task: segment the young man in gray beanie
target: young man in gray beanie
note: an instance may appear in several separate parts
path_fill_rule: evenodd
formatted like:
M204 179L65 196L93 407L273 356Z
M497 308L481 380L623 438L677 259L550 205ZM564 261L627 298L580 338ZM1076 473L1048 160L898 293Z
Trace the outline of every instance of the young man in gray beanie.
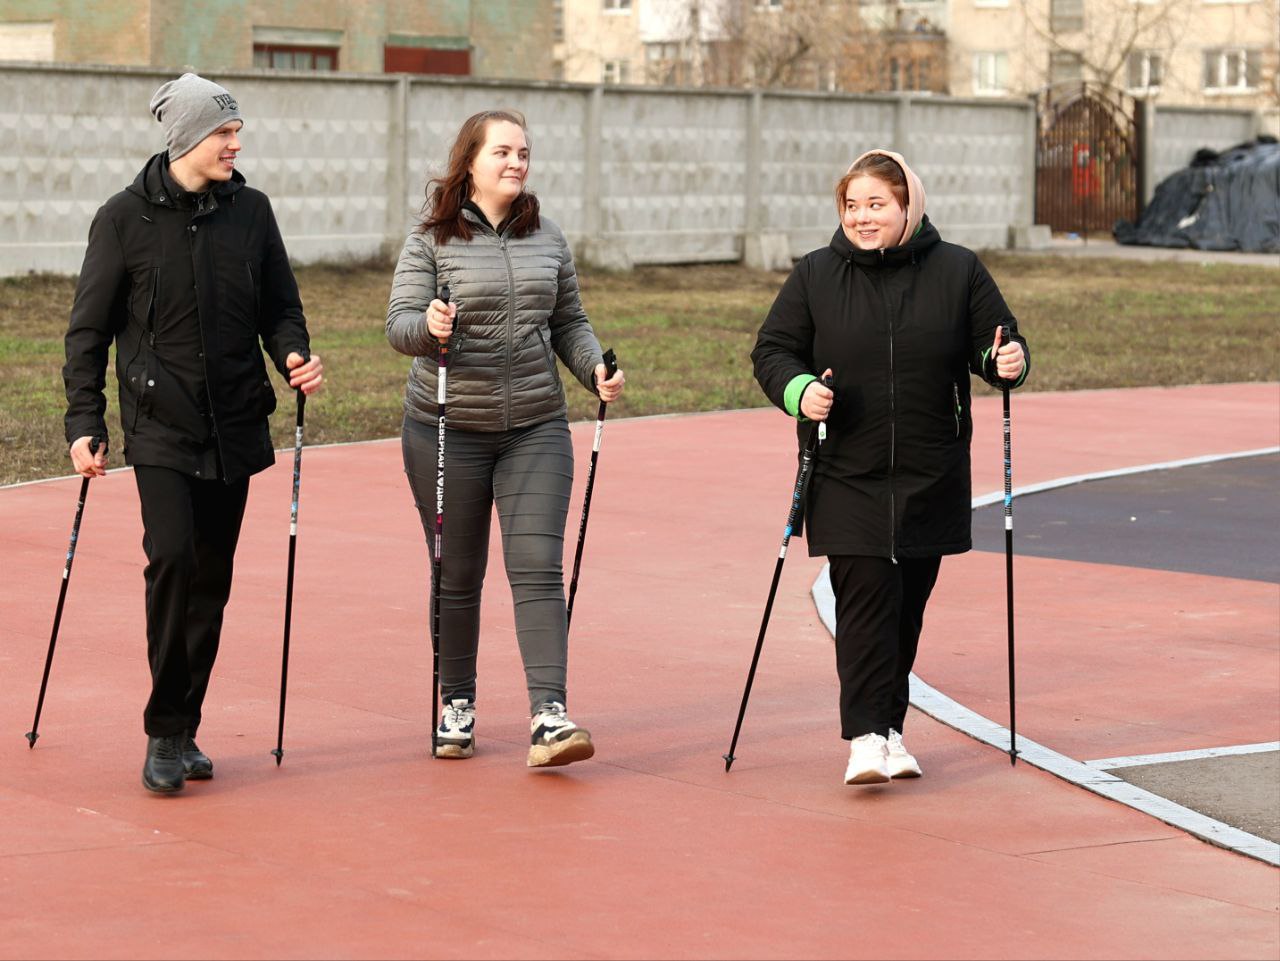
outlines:
M108 453L104 387L109 347L115 342L124 460L134 468L144 528L147 640L153 687L142 717L148 743L142 778L145 788L159 794L181 791L185 781L212 778L213 764L194 742L218 646L250 476L274 463L268 419L277 402L261 356L263 347L292 388L311 394L322 385L320 356L312 354L298 290L269 201L235 170L243 121L233 95L216 83L189 73L160 87L149 106L165 132L167 149L149 160L131 185L105 202L92 222L65 341L66 434L75 471L89 478L105 475Z

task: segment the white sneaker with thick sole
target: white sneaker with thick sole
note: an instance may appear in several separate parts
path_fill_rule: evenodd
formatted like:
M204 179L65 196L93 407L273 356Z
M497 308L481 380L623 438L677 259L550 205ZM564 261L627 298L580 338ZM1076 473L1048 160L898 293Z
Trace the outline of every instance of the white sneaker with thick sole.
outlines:
M894 729L890 729L887 741L888 757L888 770L891 778L917 778L922 776L922 771L916 759L905 748L901 733Z
M888 766L888 748L886 738L874 732L852 739L850 758L845 775L845 785L883 783L890 781Z
M527 761L528 767L561 766L593 757L594 749L589 732L579 727L567 718L565 705L559 702L544 702L531 720L531 744Z
M436 732L436 756L442 758L470 758L474 752L475 701L463 698L455 698L443 707L443 714Z

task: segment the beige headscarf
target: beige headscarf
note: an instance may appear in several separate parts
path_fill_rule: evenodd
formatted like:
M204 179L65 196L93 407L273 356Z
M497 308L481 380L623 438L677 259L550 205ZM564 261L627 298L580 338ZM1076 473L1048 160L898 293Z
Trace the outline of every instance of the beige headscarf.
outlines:
M925 212L926 195L922 182L900 154L884 149L873 149L862 154L851 164L847 172L851 172L857 164L867 157L875 155L882 155L895 161L902 168L907 184L907 217L903 235L898 242L899 245L904 244L912 238L919 226Z

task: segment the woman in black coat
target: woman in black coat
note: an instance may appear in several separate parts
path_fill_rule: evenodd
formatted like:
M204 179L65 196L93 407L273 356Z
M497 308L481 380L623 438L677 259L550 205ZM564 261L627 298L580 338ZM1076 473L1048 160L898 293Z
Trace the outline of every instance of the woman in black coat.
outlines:
M845 783L860 784L921 775L920 765L904 748L901 735L909 701L909 682L926 604L937 577L941 556L970 550L970 372L994 385L1020 386L1029 369L1027 346L994 281L973 252L944 241L924 214L924 187L899 154L874 149L858 158L835 187L841 224L828 244L800 260L770 309L752 354L756 378L771 401L797 419L801 444L821 420L830 430L817 459L805 509L810 556L828 556L836 604L836 648L843 738L852 742ZM818 374L833 377L834 389L823 386ZM1001 343L1000 326L1010 329L1009 342Z

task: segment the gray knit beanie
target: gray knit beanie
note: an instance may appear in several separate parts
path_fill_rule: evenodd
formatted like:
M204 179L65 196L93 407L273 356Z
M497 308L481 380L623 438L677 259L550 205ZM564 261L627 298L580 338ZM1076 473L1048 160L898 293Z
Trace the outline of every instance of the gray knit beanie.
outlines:
M170 162L189 152L211 133L227 122L241 119L237 103L225 88L193 73L187 73L176 79L165 83L157 90L150 103L150 111L164 127Z

